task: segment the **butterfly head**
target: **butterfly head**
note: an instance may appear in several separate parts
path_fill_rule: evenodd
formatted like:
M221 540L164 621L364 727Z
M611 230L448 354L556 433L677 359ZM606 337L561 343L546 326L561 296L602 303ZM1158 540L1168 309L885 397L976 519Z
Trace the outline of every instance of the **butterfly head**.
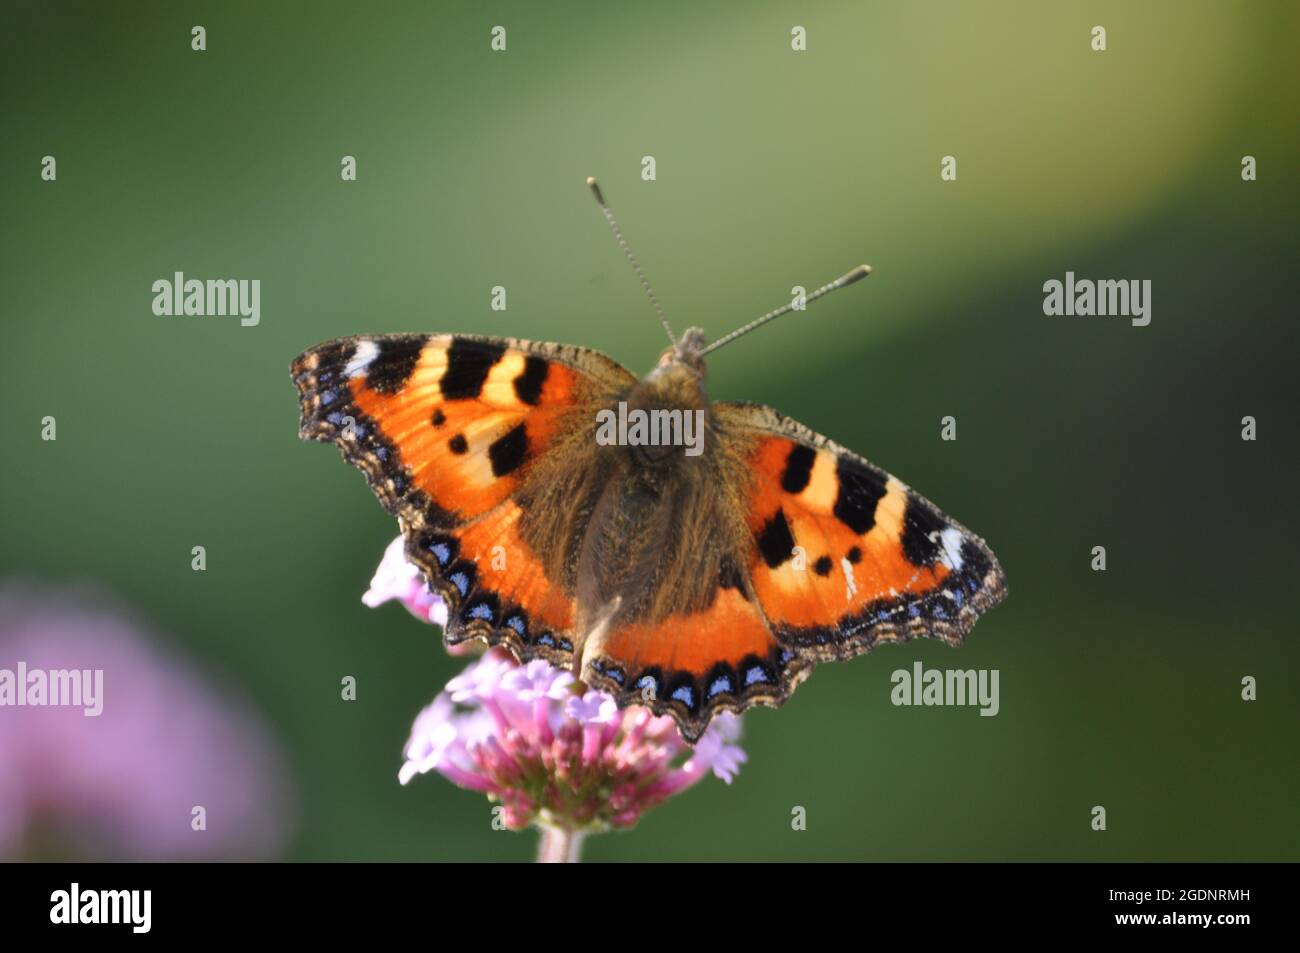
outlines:
M658 363L661 367L670 364L680 364L694 371L702 378L706 372L702 356L706 346L703 328L693 327L687 329L673 345L662 353Z
M705 408L708 402L704 391L705 365L701 353L704 347L703 330L691 327L674 344L662 352L654 368L646 375L639 393L654 405L687 408Z

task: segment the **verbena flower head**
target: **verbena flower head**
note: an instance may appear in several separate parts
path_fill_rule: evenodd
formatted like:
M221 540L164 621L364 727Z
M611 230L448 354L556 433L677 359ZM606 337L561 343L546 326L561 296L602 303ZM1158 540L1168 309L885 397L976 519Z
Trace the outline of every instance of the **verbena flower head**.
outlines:
M728 712L717 717L693 748L682 739L673 720L637 705L620 710L614 698L605 692L585 690L573 675L538 659L521 666L507 650L499 648L487 651L453 680L415 720L398 779L405 785L417 775L436 771L459 786L484 793L502 805L505 825L518 830L535 823L547 829L581 833L633 826L645 811L690 787L711 772L729 784L747 758L738 744L740 720ZM419 569L407 560L401 536L389 545L363 602L371 608L396 599L419 620L445 626L448 606L426 585ZM467 642L455 648L456 655L477 651L475 642Z
M613 697L601 691L582 691L572 675L538 659L520 666L507 651L493 648L447 684L446 689L416 718L399 778L404 785L417 775L435 771L460 786L487 794L502 805L505 826L519 830L534 823L575 833L631 827L647 810L696 783L710 772L729 784L747 757L738 745L739 719L727 712L717 717L693 748L681 739L674 720L637 705L620 710Z

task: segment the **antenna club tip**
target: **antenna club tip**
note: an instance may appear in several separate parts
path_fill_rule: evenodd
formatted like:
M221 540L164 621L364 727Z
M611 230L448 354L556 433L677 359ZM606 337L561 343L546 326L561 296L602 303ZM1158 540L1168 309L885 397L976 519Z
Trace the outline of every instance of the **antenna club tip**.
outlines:
M872 269L870 265L862 264L845 275L839 280L843 285L847 285L867 277L872 274Z
M605 201L597 180L593 175L586 177L586 184L592 192L600 205L605 206Z

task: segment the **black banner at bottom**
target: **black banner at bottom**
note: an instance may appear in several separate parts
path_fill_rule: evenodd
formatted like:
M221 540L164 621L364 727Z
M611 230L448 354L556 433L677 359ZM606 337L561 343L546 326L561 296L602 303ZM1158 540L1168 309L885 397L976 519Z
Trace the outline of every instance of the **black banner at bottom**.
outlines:
M700 932L699 942L712 942L713 928L761 942L800 922L820 935L846 917L863 940L921 926L927 941L943 936L1018 937L1134 936L1179 942L1202 936L1220 942L1279 933L1290 916L1283 906L1296 870L1290 865L1204 864L880 864L803 866L796 870L757 865L700 867L644 866L545 868L393 864L9 864L0 869L0 920L7 938L31 936L82 940L226 940L283 935L297 940L401 937L427 930L430 942L460 929L491 931L496 941L546 924L605 932L631 929L647 941L674 929Z

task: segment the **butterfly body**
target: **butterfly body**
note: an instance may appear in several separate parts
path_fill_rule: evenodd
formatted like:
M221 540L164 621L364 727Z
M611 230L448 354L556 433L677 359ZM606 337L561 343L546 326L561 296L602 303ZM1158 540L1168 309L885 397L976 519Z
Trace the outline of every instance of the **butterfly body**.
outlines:
M302 411L301 437L334 442L367 479L407 536L407 554L450 607L444 637L450 644L476 639L573 669L585 683L675 717L686 739L696 740L717 711L781 705L819 660L850 658L883 642L930 636L958 644L981 613L1005 596L1005 577L987 545L901 483L859 457L764 406L709 401L704 388L703 335L689 330L641 380L597 352L569 346L459 335L396 335L339 339L312 348L292 363ZM701 420L699 453L665 441L602 442L598 422L615 410Z

